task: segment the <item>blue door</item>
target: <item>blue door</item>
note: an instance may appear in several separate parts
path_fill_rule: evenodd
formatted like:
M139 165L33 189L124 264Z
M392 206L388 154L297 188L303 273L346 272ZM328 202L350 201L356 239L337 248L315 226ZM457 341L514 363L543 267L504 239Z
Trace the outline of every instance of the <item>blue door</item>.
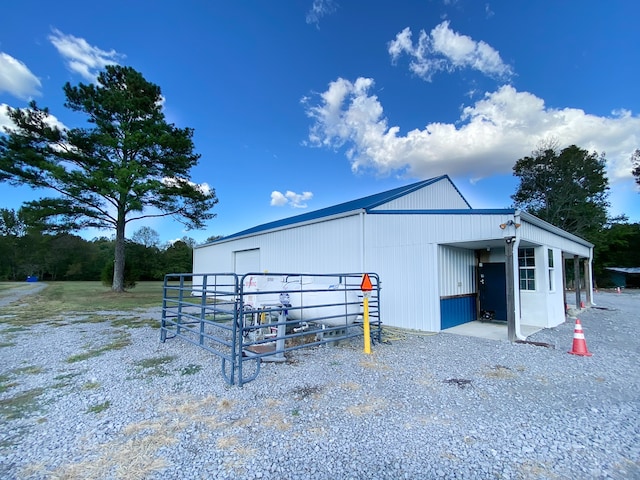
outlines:
M480 319L503 321L507 321L506 294L506 276L505 263L482 263L479 267L479 291Z

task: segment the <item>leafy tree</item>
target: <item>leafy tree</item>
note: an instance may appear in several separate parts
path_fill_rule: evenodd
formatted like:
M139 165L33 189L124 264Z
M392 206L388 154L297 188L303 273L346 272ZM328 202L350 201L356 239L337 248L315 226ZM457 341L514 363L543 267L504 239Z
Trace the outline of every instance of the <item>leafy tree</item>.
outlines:
M143 226L134 232L132 237L132 241L146 247L158 247L160 240L159 234L153 229L147 226Z
M4 236L21 237L26 233L27 225L25 224L23 216L20 211L17 211L6 208L0 208L0 236Z
M26 232L26 226L21 214L20 211L17 212L11 209L0 208L0 236L5 236L22 237Z
M224 238L220 235L211 235L213 236L209 236L203 243L204 244L212 243L213 242L220 239L220 238Z
M633 167L632 172L632 173L635 177L635 180L638 185L640 185L640 149L636 149L634 153L632 154L631 159Z
M614 285L609 281L610 273L605 267L636 267L640 266L640 249L636 246L640 245L640 223L631 224L629 223L613 223L605 227L600 233L599 238L595 252L594 272L599 285L601 286Z
M23 208L48 231L72 231L90 227L115 230L112 291L124 291L125 255L125 229L130 222L147 217L172 216L190 228L203 228L205 220L215 217L209 211L217 202L214 190L192 183L189 171L198 163L199 155L194 153L193 130L188 128L180 129L166 122L162 109L161 89L132 68L110 65L99 76L96 84L72 86L68 83L64 86L67 109L87 115L87 128L63 128L54 124L47 108L41 109L33 101L27 109L7 109L16 128L7 128L5 136L0 136L0 179L14 184L53 190L55 196L26 203Z
M162 253L158 247L154 246L146 246L133 241L128 241L126 245L127 258L131 260L126 263L131 267L132 277L138 280L162 280L164 273L162 263Z
M605 157L595 152L591 153L574 145L557 152L554 148L539 148L529 156L519 159L513 168L514 175L521 180L516 192L512 197L517 208L522 208L544 220L573 234L592 240L609 220L607 215L609 186L605 171Z
M165 268L165 273L191 272L193 267L193 240L183 236L183 240L176 241L163 252L163 256ZM191 240L191 245L189 242Z

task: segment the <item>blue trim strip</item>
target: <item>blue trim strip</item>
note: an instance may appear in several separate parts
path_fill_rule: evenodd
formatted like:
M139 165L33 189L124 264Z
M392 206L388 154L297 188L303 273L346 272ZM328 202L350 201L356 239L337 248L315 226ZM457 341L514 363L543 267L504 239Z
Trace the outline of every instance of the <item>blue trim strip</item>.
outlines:
M442 215L484 215L507 214L515 214L515 209L451 209L449 210L375 210L367 211L367 213L373 215L373 214L388 215L393 214L404 215L419 214Z

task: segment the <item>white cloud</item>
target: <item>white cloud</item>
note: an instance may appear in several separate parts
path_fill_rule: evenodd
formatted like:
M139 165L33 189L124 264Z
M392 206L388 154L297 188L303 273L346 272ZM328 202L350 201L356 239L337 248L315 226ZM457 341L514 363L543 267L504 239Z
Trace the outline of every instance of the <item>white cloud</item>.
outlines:
M508 78L514 74L511 67L503 62L499 52L483 41L475 41L471 37L457 33L449 28L449 21L443 21L428 34L422 29L416 44L413 43L411 29L408 27L396 35L395 39L388 43L388 50L393 62L397 61L402 54L407 54L411 59L409 67L411 71L426 81L431 81L434 74L440 71L453 71L457 69L469 68L477 70L488 76L499 78Z
M118 53L114 50L106 51L94 46L90 45L85 39L65 34L54 28L52 33L48 38L65 60L67 66L71 71L79 74L87 80L91 82L95 82L98 74L106 65L117 64L119 58L124 56Z
M15 125L8 115L8 111L9 105L2 103L0 106L0 132L4 132L4 128L15 128ZM46 119L46 123L52 126L57 127L61 130L66 130L67 128L55 115L49 114Z
M314 24L318 27L321 18L325 16L335 12L336 8L337 8L334 0L313 0L312 6L310 10L306 16L306 24Z
M320 95L319 104L310 106L307 99L307 113L314 121L309 132L309 145L336 148L345 147L353 172L370 168L378 173L404 172L413 177L423 178L443 174L472 176L480 179L495 174L510 172L517 159L529 154L543 140L556 137L563 146L574 144L591 151L606 152L609 178L613 180L631 176L629 156L640 143L640 117L626 110L613 112L611 116L596 116L574 108L548 108L542 99L529 92L519 92L511 86L506 85L493 92L486 93L482 99L464 108L458 121L454 123L434 122L401 136L399 126L389 126L378 97L368 94L373 85L373 79L359 78L354 82L340 78L330 84L328 90Z
M286 205L288 201L285 196L285 195L278 191L273 191L271 194L271 200L270 205L273 206L282 206Z
M5 129L6 128L13 127L14 125L8 115L8 105L3 103L1 104L0 105L0 133L4 133Z
M208 183L204 183L198 184L187 179L180 178L176 177L165 177L162 179L162 183L170 187L176 187L182 184L186 184L199 191L203 194L208 196L212 194L212 190Z
M20 99L28 99L33 96L40 95L41 82L29 69L24 63L3 52L0 52L0 92L6 92Z
M308 206L305 202L313 198L313 192L303 192L301 195L291 191L288 191L284 194L278 191L273 191L271 194L271 199L270 206L284 206L288 204L292 207L297 208L305 208Z

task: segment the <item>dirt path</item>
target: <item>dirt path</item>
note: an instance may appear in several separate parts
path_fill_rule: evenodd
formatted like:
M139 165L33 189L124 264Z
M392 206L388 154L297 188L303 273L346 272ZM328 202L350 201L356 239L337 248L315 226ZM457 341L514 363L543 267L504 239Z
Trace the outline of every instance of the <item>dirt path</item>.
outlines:
M15 283L15 288L13 287L6 291L0 293L0 307L2 307L21 300L25 296L40 292L42 290L47 287L47 284L42 282L26 283L22 284Z

